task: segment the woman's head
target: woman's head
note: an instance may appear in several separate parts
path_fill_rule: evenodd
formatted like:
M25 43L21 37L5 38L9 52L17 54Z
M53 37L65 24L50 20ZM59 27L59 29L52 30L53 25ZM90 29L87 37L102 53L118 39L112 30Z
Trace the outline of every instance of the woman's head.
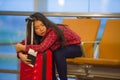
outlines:
M27 30L28 34L27 38L28 42L29 45L30 40L31 28L30 30L31 23L32 21L33 19L34 29L34 41L33 39L34 43L35 44L39 44L40 43L40 39L44 36L45 36L46 33L48 28L52 28L56 33L58 37L58 39L61 43L65 42L63 32L58 28L56 24L52 22L48 19L47 19L46 15L45 17L42 13L37 12L37 13L32 14L30 17L32 20L29 20L27 26L27 28L28 32Z
M52 28L56 26L56 24L55 24L49 20L48 19L48 18L41 13L37 12L35 13L31 15L30 14L30 19L35 20L33 22L34 26L35 34L39 36L44 36L46 32L46 31L48 28Z
M41 36L45 36L47 29L45 25L44 25L42 21L38 20L35 20L34 23L34 30L36 35Z
M44 26L45 24L46 28L52 27L50 26L55 24L49 20L48 19L48 18L41 13L37 12L33 14L29 17L35 20L36 22L37 20L42 22Z

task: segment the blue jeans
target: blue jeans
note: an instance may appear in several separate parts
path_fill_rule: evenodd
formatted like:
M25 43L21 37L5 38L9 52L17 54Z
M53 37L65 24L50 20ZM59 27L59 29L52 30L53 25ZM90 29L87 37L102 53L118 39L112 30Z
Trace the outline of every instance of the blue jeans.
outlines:
M74 45L69 45L71 46L66 46L58 49L54 51L53 52L53 75L52 73L53 80L57 80L55 72L55 65L57 69L57 71L59 75L60 80L67 80L67 67L66 58L74 58L80 56L78 57L82 56L82 52L80 46Z

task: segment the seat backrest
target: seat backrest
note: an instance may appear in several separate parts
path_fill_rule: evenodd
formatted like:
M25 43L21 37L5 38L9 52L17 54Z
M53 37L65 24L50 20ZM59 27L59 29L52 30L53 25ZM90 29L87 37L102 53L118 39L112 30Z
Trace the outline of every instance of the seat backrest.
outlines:
M104 29L104 31L101 39L100 46L99 58L112 59L119 59L120 61L120 20L107 20L106 25Z
M62 24L64 24L68 25L68 27L74 31L81 37L81 41L84 42L95 41L96 39L96 38L100 24L100 20L96 19L63 19ZM86 57L93 57L93 49L94 45L92 44L86 44L83 46L86 54L85 53Z

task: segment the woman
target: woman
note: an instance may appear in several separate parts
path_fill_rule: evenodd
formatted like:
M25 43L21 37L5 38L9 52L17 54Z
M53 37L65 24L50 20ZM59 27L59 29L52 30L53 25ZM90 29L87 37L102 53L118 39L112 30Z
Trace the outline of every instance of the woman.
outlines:
M30 64L31 61L28 58L27 60L27 56L20 52L26 52L31 48L38 52L43 52L48 49L50 49L53 53L53 75L52 73L53 80L57 80L55 72L55 66L56 66L59 76L60 80L67 80L67 67L66 58L71 58L78 57L82 56L82 52L80 46L81 40L80 42L80 37L74 32L68 28L66 27L68 26L60 24L58 25L56 24L47 19L43 14L37 12L37 13L32 14L30 17L30 19L35 20L33 21L34 29L34 36L33 45L28 45L26 46L21 44L17 44L15 45L16 49L17 53L18 51L18 56L24 63L29 64ZM28 38L27 44L30 44L30 37L29 37L31 33L30 30L30 24L31 26L30 20L27 26L28 30L28 35L27 40Z

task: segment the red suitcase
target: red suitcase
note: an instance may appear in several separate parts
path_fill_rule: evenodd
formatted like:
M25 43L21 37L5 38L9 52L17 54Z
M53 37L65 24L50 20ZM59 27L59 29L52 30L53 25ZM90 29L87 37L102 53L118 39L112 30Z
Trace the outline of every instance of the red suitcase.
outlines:
M20 80L52 80L52 52L49 50L47 50L43 53L38 53L36 59L36 61L34 67L31 67L27 65L22 62L21 61L20 68Z

